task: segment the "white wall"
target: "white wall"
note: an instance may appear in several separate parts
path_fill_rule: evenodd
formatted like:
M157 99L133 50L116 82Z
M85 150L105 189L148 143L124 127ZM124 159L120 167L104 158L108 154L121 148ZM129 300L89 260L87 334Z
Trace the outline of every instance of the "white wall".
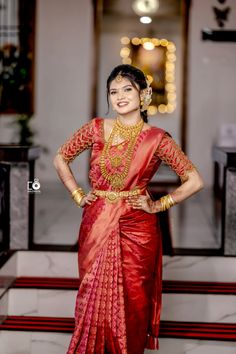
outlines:
M192 0L192 4L190 20L189 51L190 55L189 60L189 95L188 108L188 154L199 169L207 185L212 185L212 179L213 165L211 155L211 150L213 143L216 139L221 125L226 122L236 122L236 98L235 94L236 72L236 43L201 41L201 30L206 27L213 29L218 29L213 15L212 6L220 7L219 3L215 0ZM225 29L232 29L236 30L236 2L233 0L229 0L221 7L230 6L231 10Z
M34 142L49 148L49 154L42 154L36 165L36 175L41 181L58 180L52 161L57 149L74 131L91 118L91 87L93 50L92 39L92 2L81 0L39 0L37 4L36 33L36 48L35 79L36 87L35 113L33 121L33 127L38 132ZM10 117L1 117L0 122L0 141L6 143L12 141L12 130L7 127ZM80 170L79 179L86 180L85 155L79 161ZM77 169L78 162L73 163Z

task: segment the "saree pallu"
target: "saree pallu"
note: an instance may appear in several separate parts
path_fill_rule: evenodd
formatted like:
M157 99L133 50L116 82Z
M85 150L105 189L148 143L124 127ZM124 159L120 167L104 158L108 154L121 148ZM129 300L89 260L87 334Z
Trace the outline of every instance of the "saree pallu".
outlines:
M160 230L156 214L150 214L143 211L133 209L126 203L125 199L118 199L115 203L111 203L104 198L97 198L97 200L84 208L82 221L79 234L79 249L78 253L79 263L80 285L77 297L75 311L75 328L67 354L101 354L105 353L114 354L142 354L145 348L158 349L158 336L160 320L161 294L162 252ZM137 140L130 169L125 182L124 190L131 190L138 186L145 195L146 186L161 162L154 154L165 132L160 129L154 127L140 133ZM90 178L93 189L112 190L111 186L102 178L99 166L99 161L104 144L104 140L101 131L102 120L98 119L94 122L94 129L91 159ZM125 148L125 142L111 148L120 150L121 156Z

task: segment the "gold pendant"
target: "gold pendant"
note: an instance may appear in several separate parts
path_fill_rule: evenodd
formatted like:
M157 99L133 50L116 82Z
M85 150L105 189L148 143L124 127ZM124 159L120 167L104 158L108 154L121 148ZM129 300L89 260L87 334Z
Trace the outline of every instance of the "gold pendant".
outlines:
M113 187L113 188L117 189L121 189L123 186L123 181L121 180L120 179L118 176L115 176L111 183Z
M117 156L110 158L111 163L112 167L113 167L115 168L120 166L122 161L121 157Z

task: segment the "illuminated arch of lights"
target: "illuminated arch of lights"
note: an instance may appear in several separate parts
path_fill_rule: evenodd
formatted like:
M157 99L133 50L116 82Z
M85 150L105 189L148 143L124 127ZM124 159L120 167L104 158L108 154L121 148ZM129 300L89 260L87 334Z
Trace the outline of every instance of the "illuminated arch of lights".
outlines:
M142 45L145 50L152 50L156 47L163 47L166 49L165 74L165 82L166 100L166 104L162 103L158 105L153 104L149 106L148 111L148 115L155 115L157 112L162 113L172 113L176 108L176 94L175 73L176 51L176 47L174 43L166 39L150 38L140 38L136 37L130 38L126 37L122 37L120 41L123 46L120 51L120 55L123 64L132 64L132 53L130 47L131 44L135 46ZM150 83L153 81L153 77L150 75L146 75Z

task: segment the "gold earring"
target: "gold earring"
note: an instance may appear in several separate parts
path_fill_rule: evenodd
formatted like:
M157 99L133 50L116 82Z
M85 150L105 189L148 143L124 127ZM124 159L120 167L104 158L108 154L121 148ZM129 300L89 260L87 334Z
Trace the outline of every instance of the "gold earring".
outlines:
M141 105L141 112L146 111L152 100L152 90L150 86L147 87L147 88L143 90L143 96L141 96L141 103L140 101Z

